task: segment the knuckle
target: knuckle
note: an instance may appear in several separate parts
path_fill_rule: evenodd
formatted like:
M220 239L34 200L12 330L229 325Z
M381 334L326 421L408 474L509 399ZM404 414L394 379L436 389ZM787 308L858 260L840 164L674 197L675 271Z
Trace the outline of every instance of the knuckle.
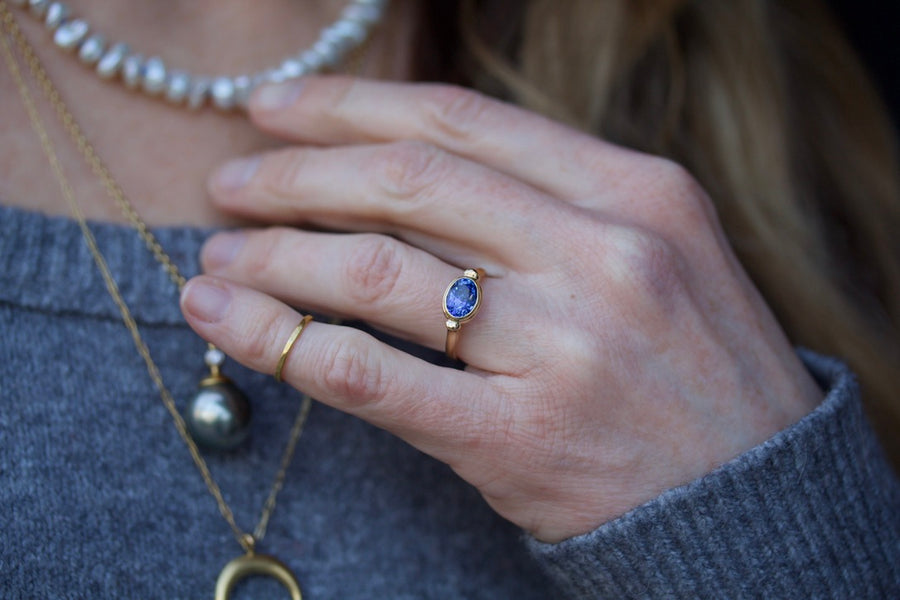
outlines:
M664 301L674 297L682 290L685 267L684 259L676 247L662 236L641 228L620 228L610 235L608 241L612 250L608 265L618 283L638 298L645 298Z
M260 368L274 368L277 359L272 353L280 351L279 341L275 338L280 330L278 326L278 320L275 314L264 314L256 318L245 320L244 343L245 353L250 365L255 365Z
M357 88L357 79L346 75L333 75L329 80L329 95L327 105L331 107L331 113L339 119L341 115L353 110L353 106L352 97Z
M667 187L681 190L691 188L695 186L694 179L687 169L677 162L668 158L657 156L652 156L647 159L649 163L647 169L655 173L658 179Z
M384 396L382 370L379 363L368 344L364 343L360 336L345 334L334 338L323 350L321 357L321 364L317 371L325 388L333 395L342 400L354 404L349 408L358 408L371 404Z
M345 264L345 291L356 303L373 304L384 298L389 298L396 286L403 268L403 257L398 243L385 236L374 234L360 234L352 246Z
M264 190L277 196L292 195L298 187L302 167L306 154L303 149L293 148L285 148L270 152L264 157L260 168L261 182Z
M420 199L441 181L447 165L446 154L430 144L416 141L402 141L385 145L378 149L374 154L376 182L379 188L391 197L404 200Z
M455 86L445 85L435 85L426 93L422 106L426 126L438 132L440 136L453 142L472 143L478 140L481 124L485 121L490 110L494 105L493 101L480 93Z
M239 261L243 268L244 273L250 281L257 283L270 281L270 278L283 276L277 272L279 257L285 255L284 246L286 236L288 229L280 227L273 227L264 231L252 233L240 252L241 257Z
M572 139L570 143L563 146L563 160L588 177L598 190L608 188L610 184L610 178L604 174L609 173L611 166L609 149L610 143L579 131L575 131L571 134Z
M646 171L653 180L652 188L658 191L657 195L662 201L657 212L660 223L684 234L696 233L708 228L714 213L712 204L701 186L685 167L667 158L651 157Z

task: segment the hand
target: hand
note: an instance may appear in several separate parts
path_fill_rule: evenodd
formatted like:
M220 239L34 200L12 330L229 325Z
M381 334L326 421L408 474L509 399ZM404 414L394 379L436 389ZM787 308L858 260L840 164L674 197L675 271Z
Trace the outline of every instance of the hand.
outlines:
M809 412L822 397L730 250L708 199L692 178L672 162L619 148L522 110L454 87L387 83L332 77L265 90L255 96L250 115L260 127L297 145L225 165L210 181L211 194L219 209L279 226L216 235L205 245L202 260L207 274L188 283L181 298L186 319L199 334L251 368L272 373L287 338L301 317L291 306L358 319L427 347L443 350L446 331L440 305L445 286L469 267L485 268L482 310L460 331L459 356L468 366L464 371L436 366L388 346L357 330L315 322L306 329L284 365L284 380L321 401L383 427L444 462L475 487L498 513L548 542L587 532L674 486L688 482L764 440Z

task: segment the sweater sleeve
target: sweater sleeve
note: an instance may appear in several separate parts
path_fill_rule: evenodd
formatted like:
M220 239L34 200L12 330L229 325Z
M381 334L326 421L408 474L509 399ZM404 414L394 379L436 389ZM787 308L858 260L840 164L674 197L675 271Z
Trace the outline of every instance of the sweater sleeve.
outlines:
M838 361L801 351L801 357L827 393L824 402L808 416L764 443L692 483L674 489L587 534L556 544L545 544L529 538L530 549L569 598L900 598L900 484L891 470L861 409L859 388L852 374Z

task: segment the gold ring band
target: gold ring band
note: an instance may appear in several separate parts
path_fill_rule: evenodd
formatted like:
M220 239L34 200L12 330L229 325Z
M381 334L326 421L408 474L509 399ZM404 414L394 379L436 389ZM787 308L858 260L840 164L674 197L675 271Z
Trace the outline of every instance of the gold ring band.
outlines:
M275 370L274 377L277 382L282 382L282 371L288 355L309 322L313 320L313 315L306 315L301 320L299 324L294 328L283 349L280 356Z
M445 290L442 304L446 322L447 333L445 345L445 354L452 359L457 360L457 347L461 325L474 317L480 308L482 299L482 291L480 282L485 276L484 269L466 269L462 275L451 282Z
M459 329L452 330L448 328L445 345L445 354L453 360L458 360L456 347L459 337Z

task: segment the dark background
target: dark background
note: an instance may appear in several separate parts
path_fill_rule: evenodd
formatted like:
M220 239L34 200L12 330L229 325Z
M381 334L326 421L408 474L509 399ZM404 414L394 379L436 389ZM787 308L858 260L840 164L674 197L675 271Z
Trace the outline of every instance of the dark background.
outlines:
M900 129L900 62L900 3L895 0L829 0L830 5L846 34L857 49L888 106L896 126Z

